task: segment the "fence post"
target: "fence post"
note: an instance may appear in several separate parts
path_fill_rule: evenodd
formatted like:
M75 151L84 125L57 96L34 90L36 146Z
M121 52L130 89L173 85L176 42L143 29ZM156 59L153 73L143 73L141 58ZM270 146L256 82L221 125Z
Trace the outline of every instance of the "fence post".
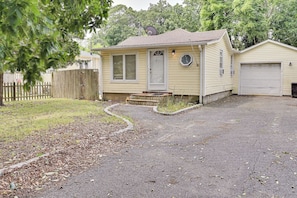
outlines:
M17 83L13 82L13 101L16 101L16 84Z

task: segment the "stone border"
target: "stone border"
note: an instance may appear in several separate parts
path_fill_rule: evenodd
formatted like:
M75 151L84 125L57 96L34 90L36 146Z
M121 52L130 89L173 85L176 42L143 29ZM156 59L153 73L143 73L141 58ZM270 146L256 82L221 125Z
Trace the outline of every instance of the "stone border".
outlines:
M12 165L8 167L0 169L0 177L5 173L9 173L13 171L18 168L20 168L26 165L28 165L33 162L37 161L41 158L46 157L50 155L50 153L48 153L41 155L41 156L30 159L24 162L21 162L17 164Z
M122 117L111 112L109 111L113 108L120 105L119 103L112 105L105 108L104 111L106 113L111 116L114 116L125 121L128 126L124 129L119 130L110 134L110 136L115 136L115 135L123 133L128 131L133 130L134 127L132 123L128 120Z
M176 115L189 110L202 107L204 105L200 104L196 104L198 105L195 105L179 110L171 113L159 112L157 108L159 107L155 106L154 105L153 110L154 112L159 114L167 116L171 116Z

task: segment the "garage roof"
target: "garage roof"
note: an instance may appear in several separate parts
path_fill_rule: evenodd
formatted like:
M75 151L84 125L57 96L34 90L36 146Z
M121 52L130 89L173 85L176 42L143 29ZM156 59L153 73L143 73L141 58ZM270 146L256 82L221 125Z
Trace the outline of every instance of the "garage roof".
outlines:
M275 44L283 47L291 49L297 51L297 48L283 43L275 41L269 39L260 43L245 49L241 51L240 52L240 53L244 53L258 47L266 44L269 43Z

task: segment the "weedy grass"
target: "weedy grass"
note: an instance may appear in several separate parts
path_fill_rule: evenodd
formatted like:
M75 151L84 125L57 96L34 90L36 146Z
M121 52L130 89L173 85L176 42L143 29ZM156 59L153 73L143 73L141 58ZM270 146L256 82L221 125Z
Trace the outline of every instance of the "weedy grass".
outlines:
M168 113L172 113L188 107L192 105L189 101L191 100L183 99L182 97L178 98L180 97L171 96L171 97L164 98L164 99L160 101L157 108L159 112Z
M105 114L103 110L104 108L101 102L88 101L82 100L60 99L46 99L42 100L26 101L21 101L7 102L4 107L0 107L0 141L7 141L20 140L37 131L44 130L61 125L66 125L73 122L78 119L82 119L86 121L92 116L98 116L98 122L100 118L101 119L108 119L109 116ZM119 122L119 119L113 118L109 118L109 122Z

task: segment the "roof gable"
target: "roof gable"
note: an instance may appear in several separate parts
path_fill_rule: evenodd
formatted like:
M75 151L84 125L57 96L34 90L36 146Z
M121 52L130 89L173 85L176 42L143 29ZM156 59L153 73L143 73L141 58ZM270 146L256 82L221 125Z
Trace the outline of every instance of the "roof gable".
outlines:
M240 53L244 53L259 47L267 44L268 43L269 43L279 46L287 48L293 50L297 51L297 48L283 43L275 41L269 39L267 40L262 42L258 44L252 46L241 51L240 52Z
M117 45L101 49L101 50L108 49L122 49L126 48L149 47L156 47L175 46L190 45L205 44L209 44L220 41L227 33L226 29L221 30L217 30L202 32L189 32L185 30L181 29L177 29L172 31L166 32L162 34L150 36L133 36L128 38Z

